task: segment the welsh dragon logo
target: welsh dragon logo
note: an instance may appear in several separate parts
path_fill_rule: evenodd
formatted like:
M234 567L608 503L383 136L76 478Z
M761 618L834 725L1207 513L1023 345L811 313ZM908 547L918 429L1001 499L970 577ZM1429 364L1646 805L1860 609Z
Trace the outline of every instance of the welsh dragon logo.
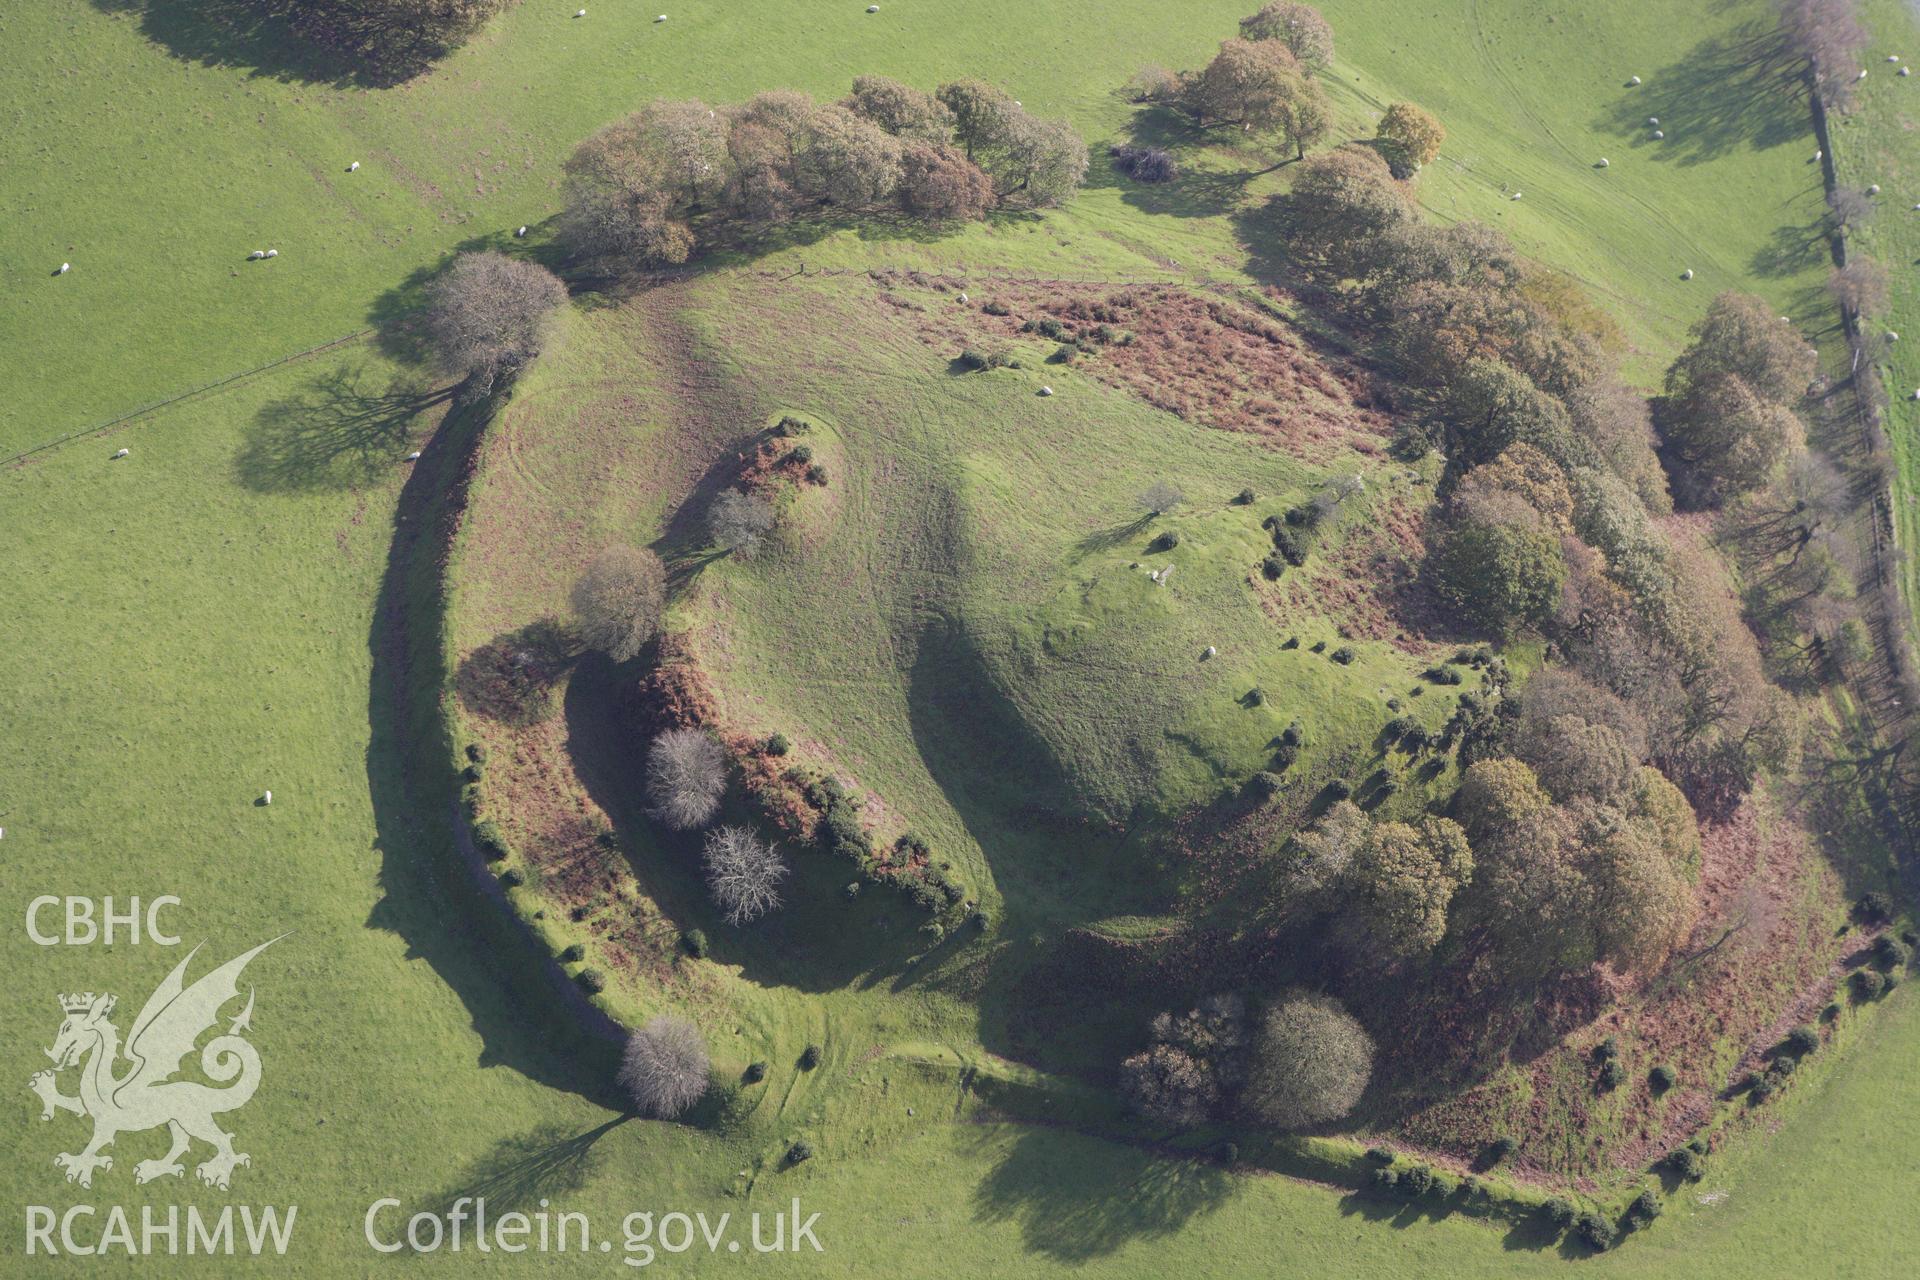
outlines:
M203 1034L217 1025L222 1007L239 996L238 980L246 965L277 938L249 950L187 985L184 977L198 946L164 979L142 1007L123 1044L111 1018L117 1000L112 994L75 994L59 997L64 1019L53 1046L46 1051L55 1065L32 1076L28 1085L43 1103L42 1120L51 1120L57 1110L92 1118L94 1134L82 1151L53 1157L69 1181L90 1188L95 1169L111 1170L114 1161L102 1153L120 1134L167 1126L172 1146L162 1158L138 1161L134 1171L137 1184L184 1173L180 1160L195 1139L212 1146L215 1152L195 1169L202 1183L226 1190L235 1167L251 1163L214 1118L244 1106L254 1095L262 1074L259 1053L241 1034L250 1028L255 996L249 987L246 1005L225 1030L199 1049L199 1066L204 1075L224 1088L175 1078ZM78 1095L60 1093L57 1074L78 1066Z

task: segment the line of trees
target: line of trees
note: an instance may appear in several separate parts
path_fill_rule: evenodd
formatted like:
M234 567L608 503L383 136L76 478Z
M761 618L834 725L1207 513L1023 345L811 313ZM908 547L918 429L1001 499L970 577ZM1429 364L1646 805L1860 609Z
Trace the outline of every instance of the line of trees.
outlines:
M1066 123L1036 117L1003 90L975 79L953 81L931 95L885 77L861 76L840 103L819 103L799 91L769 91L733 107L711 107L696 100L659 100L598 132L579 146L565 164L567 206L560 223L561 237L580 260L610 272L683 263L703 249L803 218L906 216L933 223L980 219L996 207L1046 208L1069 201L1086 175L1087 147Z
M1524 260L1501 234L1477 223L1430 226L1373 147L1347 146L1308 158L1278 209L1294 261L1334 308L1376 337L1376 354L1402 385L1410 424L1396 445L1407 456L1439 448L1448 463L1427 571L1440 594L1477 622L1503 632L1541 629L1597 683L1643 711L1651 727L1648 756L1695 800L1719 807L1743 794L1757 770L1789 751L1793 718L1762 674L1759 653L1713 558L1671 543L1652 519L1673 509L1649 404L1618 375L1621 335L1578 288ZM1735 496L1779 475L1800 437L1786 404L1805 393L1813 366L1806 344L1758 299L1719 298L1675 366L1662 415L1679 485L1691 500Z

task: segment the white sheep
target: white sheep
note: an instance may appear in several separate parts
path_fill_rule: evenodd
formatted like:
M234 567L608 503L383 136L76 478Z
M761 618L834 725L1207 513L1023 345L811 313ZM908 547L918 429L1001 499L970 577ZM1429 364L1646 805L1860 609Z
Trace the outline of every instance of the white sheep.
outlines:
M958 301L963 304L966 304L970 302L969 296L966 292L962 291L958 296Z
M265 257L270 259L273 258L277 258L279 251L275 248L269 248L266 252Z
M1516 191L1510 196L1510 200L1515 201L1522 199L1523 192Z
M272 793L270 789L265 791L262 797L262 803L265 805L271 805L272 801Z
M1598 162L1597 167L1603 169L1610 168L1610 162L1607 158L1603 157Z
M1880 192L1880 186L1877 184L1870 184L1866 189L1866 193L1871 196L1877 196Z
M1811 163L1818 163L1822 161L1824 157L1824 151L1821 149L1817 149L1811 158Z
M1869 73L1868 70L1863 68L1858 73L1855 78L1856 83L1867 78Z
M260 249L256 249L247 256L249 261L264 259L267 255L267 251Z
M664 14L658 14L654 21L656 23L662 23L668 20L668 15Z
M1639 86L1642 82L1641 77L1634 75L1629 77L1627 82L1629 86Z
M1650 136L1655 140L1663 140L1666 136L1663 130L1655 129Z
M406 455L405 461L412 462L419 460L422 455L421 451L415 450Z
M1887 56L1886 61L1890 63L1899 63L1901 60L1899 55L1895 54L1891 54Z
M529 228L523 224L515 230L514 235L517 238L524 238L528 233Z
M1203 656L1204 659L1211 659L1217 656L1216 646L1208 645L1205 650Z
M1897 342L1900 337L1899 332L1890 330L1885 333L1886 342Z
M350 163L346 170L349 172L356 172L360 167L360 162L356 160Z
M1911 68L1903 64L1899 69L1897 73L1900 77L1905 77L1911 75Z
M63 262L55 273L57 275L63 275L68 273L71 269L70 263Z
M1680 279L1688 281L1694 279L1694 271L1690 268L1683 270Z
M866 12L870 14L879 12L879 6L875 4L867 7Z
M1651 127L1657 127L1660 125L1660 121L1658 117L1648 117L1647 124Z
M577 19L586 17L586 11L583 7L572 16Z
M122 447L113 454L113 459L117 460L126 457L130 455L130 449Z
M1051 397L1054 393L1052 386L1042 386L1037 394L1043 397Z

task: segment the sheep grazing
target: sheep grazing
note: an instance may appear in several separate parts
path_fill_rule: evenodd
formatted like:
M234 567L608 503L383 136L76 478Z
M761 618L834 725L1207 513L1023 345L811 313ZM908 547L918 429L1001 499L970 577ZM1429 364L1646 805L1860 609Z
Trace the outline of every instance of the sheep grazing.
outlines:
M1870 196L1877 196L1880 192L1880 188L1879 184L1870 184L1866 189L1866 193Z
M1628 86L1637 87L1642 83L1641 77L1634 75L1629 77L1627 82Z
M967 304L970 300L968 294L963 291L958 296L958 301L963 304Z
M130 455L130 449L122 447L111 456L116 460L126 457Z
M1863 69L1859 71L1855 78L1856 83L1867 78L1869 73L1868 70L1863 68Z
M1042 386L1038 393L1042 397L1051 397L1054 393L1053 389L1049 386Z
M1204 651L1203 655L1203 660L1207 659L1211 659L1217 656L1217 650L1215 646L1209 645Z
M668 15L664 14L658 14L654 20L655 23L662 23L668 20Z
M586 17L586 11L583 7L572 16L577 19Z
M1664 130L1655 129L1650 136L1655 140L1663 140L1665 136Z
M1902 65L1899 69L1897 73L1900 77L1905 77L1911 75L1911 70L1908 66Z
M349 172L355 172L360 168L360 164L357 160L350 163L346 170Z
M1606 158L1602 156L1597 163L1596 168L1605 169L1610 167L1610 161Z
M1887 56L1886 61L1890 63L1899 63L1901 60L1899 55L1895 54L1891 54Z
M529 228L523 224L515 230L514 234L515 238L524 238L528 233Z
M1509 196L1510 200L1515 201L1522 199L1523 192L1515 191Z
M419 460L422 456L421 451L415 450L406 455L405 461L410 462Z
M1824 158L1824 151L1818 148L1813 154L1810 162L1817 163L1821 162Z
M277 258L278 254L277 248L270 248L265 252L265 257L270 259Z
M1689 281L1694 278L1694 271L1690 268L1683 270L1680 277L1682 280Z
M870 14L879 12L879 6L875 4L867 7L866 12Z
M1653 127L1657 127L1660 125L1660 121L1658 117L1649 117L1647 121L1648 126Z
M265 250L257 249L247 255L247 260L251 261L263 259L267 257L267 253Z
M1900 336L1897 331L1888 330L1885 335L1886 342L1892 343L1899 341Z
M266 790L261 798L262 805L271 805L272 801L272 794L271 790Z
M59 275L63 275L68 273L71 269L71 263L63 262L54 274Z

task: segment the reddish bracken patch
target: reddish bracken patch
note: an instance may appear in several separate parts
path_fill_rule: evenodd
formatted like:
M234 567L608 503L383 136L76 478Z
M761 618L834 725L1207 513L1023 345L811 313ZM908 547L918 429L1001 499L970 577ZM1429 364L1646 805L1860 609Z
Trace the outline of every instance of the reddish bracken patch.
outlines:
M638 684L636 705L654 732L675 728L710 727L718 720L718 702L707 674L698 664L684 637L669 633L660 641L658 662Z
M785 836L799 843L811 843L816 837L819 814L806 800L804 786L787 758L768 754L763 739L739 733L728 733L724 739L730 755L742 772L745 789L765 818Z
M1391 435L1391 422L1377 401L1372 376L1355 361L1337 352L1316 349L1293 327L1225 293L1209 297L1172 285L1113 287L1062 283L996 287L993 302L1009 312L1003 316L967 310L963 326L948 326L942 337L959 345L987 336L1035 338L1079 347L1075 367L1181 418L1207 426L1258 435L1302 460L1323 464L1350 450L1379 455Z

